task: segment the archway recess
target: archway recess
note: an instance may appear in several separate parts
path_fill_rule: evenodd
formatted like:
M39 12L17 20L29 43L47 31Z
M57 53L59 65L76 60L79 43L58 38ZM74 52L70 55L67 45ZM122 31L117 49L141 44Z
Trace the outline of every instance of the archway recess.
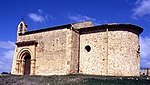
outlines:
M20 42L16 42L16 48L15 59L12 70L12 73L18 75L35 75L36 60L36 47L38 43L36 42L38 41L22 41Z
M30 54L26 54L28 55L25 55L24 60L24 75L30 75L31 67L31 58Z

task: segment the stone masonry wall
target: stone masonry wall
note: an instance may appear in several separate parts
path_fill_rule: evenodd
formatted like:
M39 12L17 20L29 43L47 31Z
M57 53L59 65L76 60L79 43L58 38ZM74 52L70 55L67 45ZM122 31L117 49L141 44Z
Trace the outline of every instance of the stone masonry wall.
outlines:
M80 35L80 66L79 64L80 68L79 67L80 72L78 73L85 74L101 75L106 75L107 73L107 63L106 48L106 43L107 45L105 38L106 40L106 32L103 32L103 30L98 30L100 31L101 31L101 32L85 34ZM85 48L88 44L91 48L92 49L88 52Z
M139 69L140 65L139 48L139 40L138 35L135 34L131 32L125 31L109 31L108 36L108 75L119 76L139 76L140 68Z
M103 26L99 27L95 27L91 28L92 24L91 22L85 22L87 23L72 24L72 27L68 29L67 28L48 31L34 33L29 34L21 35L17 37L17 42L24 43L26 44L23 46L16 47L14 57L12 69L12 74L24 75L23 74L24 59L21 59L20 55L23 56L21 52L27 51L30 53L31 59L31 70L30 74L33 75L57 75L78 74L76 73L85 74L97 75L116 76L139 76L140 70L140 54L139 37L136 31L132 29L124 29L118 27L117 29L113 28L103 28ZM89 28L85 28L80 31L80 27L91 27ZM37 44L37 45L30 43L34 43L36 40ZM109 27L108 24L107 27Z
M71 49L71 62L70 66L71 64L70 69L71 69L70 73L73 74L77 74L79 70L79 38L80 38L78 33L74 31L71 31L72 34L71 41L72 39L71 46L72 44Z
M25 46L20 46L18 47L16 46L13 63L12 70L11 74L23 75L24 71L24 59L19 58L23 51L28 51L31 56L31 68L30 75L57 75L74 74L78 73L79 69L79 46L79 33L76 31L74 30L76 29L93 26L92 22L88 21L88 22L75 23L71 24L72 27L68 29L67 28L54 30L42 32L33 33L29 34L21 35L18 34L17 39L17 43L25 43ZM36 42L38 43L37 45L31 44L33 45L28 44L31 42ZM18 27L18 30L20 30L20 27Z
M110 31L107 29L102 31L102 29L98 29L100 30L95 30L95 32L83 33L80 37L80 73L85 74L103 75L116 76L139 76L140 67L140 63L139 46L139 39L138 35L132 32L119 30L120 31L114 30L115 31ZM91 51L89 52L86 51L84 47L88 45L91 47Z
M70 55L68 55L68 49L71 49L67 47L71 44L67 42L70 40L72 40L68 37L72 35L68 35L67 33L72 31L67 31L70 29L61 29L62 30L45 31L47 32L36 33L28 35L19 36L17 40L17 42L28 41L32 40L36 40L38 43L36 49L36 56L35 54L36 60L35 75L62 75L69 74L70 70ZM22 47L19 47L16 49L20 49ZM30 47L26 47L29 48L30 50ZM18 51L19 53L19 50Z
M148 76L150 76L150 68L148 68L147 71Z

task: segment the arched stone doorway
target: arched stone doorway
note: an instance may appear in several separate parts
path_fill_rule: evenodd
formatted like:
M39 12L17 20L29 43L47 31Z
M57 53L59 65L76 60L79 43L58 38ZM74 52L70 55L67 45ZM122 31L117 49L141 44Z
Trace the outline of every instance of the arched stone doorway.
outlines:
M30 75L31 65L31 58L30 54L26 54L28 55L25 55L24 60L24 75Z
M15 60L13 64L13 68L12 72L13 74L22 75L35 75L36 60L36 50L37 42L35 41L25 41L21 42L17 42L16 44L17 46L15 56Z
M16 64L16 68L18 75L34 75L35 73L35 60L33 56L31 51L26 49L23 49L18 56L18 58Z

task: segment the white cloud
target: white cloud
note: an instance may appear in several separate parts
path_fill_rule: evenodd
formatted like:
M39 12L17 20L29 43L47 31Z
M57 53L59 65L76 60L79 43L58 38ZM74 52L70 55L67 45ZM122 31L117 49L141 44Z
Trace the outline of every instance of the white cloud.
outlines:
M137 0L135 4L136 4L136 6L133 10L134 14L133 12L133 18L137 18L142 17L147 15L150 16L150 0Z
M29 12L28 17L34 21L35 22L43 22L49 19L53 19L53 17L52 16L48 14L44 14L43 10L39 9L38 8L38 13L30 13Z
M14 49L10 50L8 50L3 53L3 58L12 60L12 58L14 54Z
M77 14L73 14L75 15L68 15L68 17L69 19L74 21L81 22L91 20L92 21L96 21L96 19L94 18L92 18L88 16Z
M41 22L45 21L45 18L42 16L38 14L34 13L30 13L29 16L34 22Z
M2 53L1 57L2 57L0 61L0 68L1 66L0 70L4 70L10 72L12 64L14 52L14 48L13 50L8 50L3 53Z
M4 63L0 61L0 65L2 65Z
M15 43L10 41L0 41L0 48L7 49L14 49L15 47Z
M141 66L144 67L149 67L150 69L150 37L140 37L140 41L141 51Z
M67 18L73 21L78 22L91 21L96 25L99 25L100 23L97 19L89 16L78 14L69 14L68 13Z
M14 53L15 43L10 41L0 41L0 50L3 52L0 52L0 72L4 71L9 72L10 72L12 64L13 58Z
M39 9L38 10L38 11L41 15L43 12L43 10Z

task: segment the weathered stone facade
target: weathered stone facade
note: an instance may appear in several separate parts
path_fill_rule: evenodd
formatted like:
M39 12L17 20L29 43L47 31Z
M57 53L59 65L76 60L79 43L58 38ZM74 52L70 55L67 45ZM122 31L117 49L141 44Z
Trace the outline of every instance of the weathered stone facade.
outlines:
M13 62L12 69L12 74L21 75L27 75L26 72L30 74L31 75L55 75L80 74L105 75L106 76L139 76L140 70L140 55L139 48L140 50L139 43L139 35L143 30L143 29L137 26L129 24L109 24L97 26L93 26L93 25L90 21L88 22L77 23L43 29L32 31L27 31L27 29L26 24L22 21L18 26L18 33L17 37L16 46ZM30 59L30 67L29 71L26 71L24 67L28 65L27 60L25 60L29 55L28 59Z

